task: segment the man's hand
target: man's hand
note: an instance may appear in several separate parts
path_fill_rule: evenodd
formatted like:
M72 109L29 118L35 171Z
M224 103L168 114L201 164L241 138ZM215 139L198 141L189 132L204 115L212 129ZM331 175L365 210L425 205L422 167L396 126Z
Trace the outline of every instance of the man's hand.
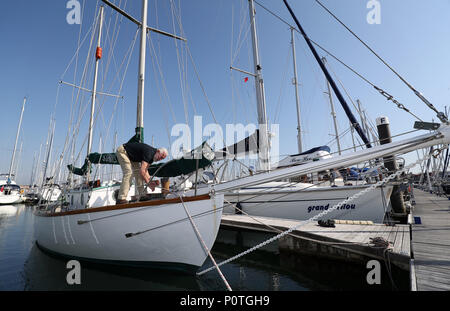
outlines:
M159 180L154 180L156 181L152 181L147 184L150 188L152 191L153 192L155 191L155 187L158 186L159 186L160 183Z

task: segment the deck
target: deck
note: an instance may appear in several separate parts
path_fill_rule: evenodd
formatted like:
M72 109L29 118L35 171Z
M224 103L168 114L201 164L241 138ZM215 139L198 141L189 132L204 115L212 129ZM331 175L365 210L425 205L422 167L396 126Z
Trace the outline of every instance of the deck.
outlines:
M414 195L416 203L411 214L417 220L412 223L412 253L413 263L412 267L414 270L412 282L412 289L420 291L450 291L450 201L444 196L440 197L414 188Z

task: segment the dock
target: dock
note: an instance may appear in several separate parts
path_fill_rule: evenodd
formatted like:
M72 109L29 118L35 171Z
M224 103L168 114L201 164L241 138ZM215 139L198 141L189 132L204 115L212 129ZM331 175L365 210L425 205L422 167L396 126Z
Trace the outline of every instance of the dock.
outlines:
M303 225L290 234L283 237L278 241L279 252L286 252L303 255L315 256L348 262L354 262L366 265L368 261L375 259L384 263L385 260L403 270L409 271L411 251L410 245L410 225L398 225L390 226L382 224L335 224L335 227L320 227L317 222L311 222ZM271 232L276 234L298 225L301 221L284 219L241 215L227 215L223 214L221 225L225 228L238 229L265 232ZM384 247L372 243L374 238L381 238L390 243L388 250Z
M450 291L450 202L446 196L438 196L418 189L414 189L414 196L416 203L411 214L413 218L411 226L412 238L412 267L413 268L411 289L419 291Z

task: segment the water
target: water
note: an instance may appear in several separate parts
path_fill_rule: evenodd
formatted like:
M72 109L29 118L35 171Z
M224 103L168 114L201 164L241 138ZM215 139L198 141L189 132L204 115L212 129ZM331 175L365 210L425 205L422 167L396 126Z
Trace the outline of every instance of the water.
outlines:
M67 260L44 252L36 246L34 234L34 217L31 206L22 205L0 206L0 291L97 290L205 291L221 291L226 289L222 280L215 270L198 277L171 272L137 268L119 267L81 262L81 285L68 285L66 279L67 273L71 270L66 268ZM221 267L222 272L234 291L306 291L329 290L393 290L393 285L383 266L382 285L368 285L366 281L367 269L358 265L283 254L279 254L276 242ZM273 235L243 231L225 230L221 229L212 251L214 258L218 262L235 255L263 241ZM408 273L393 268L392 275L396 289L409 291L409 278ZM210 267L211 263L208 259L200 270Z

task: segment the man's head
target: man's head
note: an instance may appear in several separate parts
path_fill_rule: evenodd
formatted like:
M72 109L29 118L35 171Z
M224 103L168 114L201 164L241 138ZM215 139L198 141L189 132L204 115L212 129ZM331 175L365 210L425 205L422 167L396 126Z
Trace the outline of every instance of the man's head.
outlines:
M166 148L159 148L155 154L154 157L154 161L157 162L166 158L168 154L168 152Z

